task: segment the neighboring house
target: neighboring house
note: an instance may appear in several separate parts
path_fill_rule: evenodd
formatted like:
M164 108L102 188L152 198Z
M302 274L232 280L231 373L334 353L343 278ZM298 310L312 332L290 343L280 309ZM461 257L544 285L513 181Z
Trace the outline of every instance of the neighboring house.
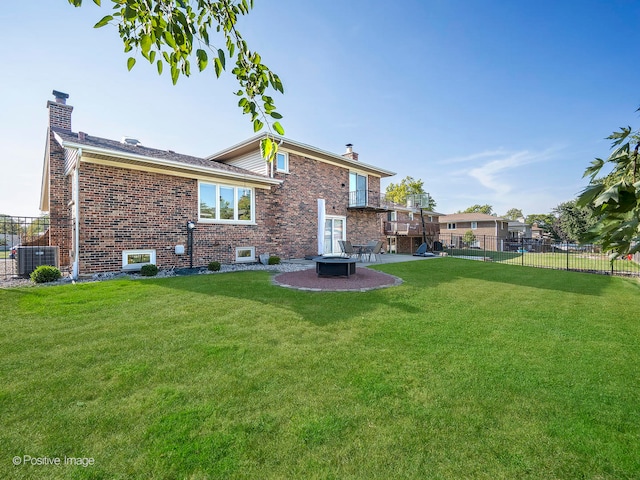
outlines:
M520 219L516 221L509 221L508 224L509 238L511 239L532 238L532 225L524 223L524 219Z
M260 157L261 134L204 159L146 147L132 139L110 140L71 130L71 107L65 103L68 95L54 90L55 100L48 103L50 125L45 155L40 209L50 214L49 244L60 246L60 267L69 266L74 277L98 272L139 269L144 263L153 263L162 268L196 266L206 266L210 261L231 262L255 261L258 255L267 253L285 258L296 258L323 253L339 253L337 240L348 239L354 243L383 238L378 217L386 208L380 204L380 179L395 173L359 161L350 144L345 155L334 154L282 137L277 160L271 165ZM188 249L191 237L193 250Z
M508 220L495 216L479 213L460 213L462 214L444 215L439 217L440 231L440 241L446 246L453 248L469 247L497 251L501 251L505 250L505 241L509 239ZM470 231L474 234L474 241L467 245L464 239L465 234Z
M429 249L433 249L433 243L437 240L440 229L438 219L441 214L423 209L421 218L420 208L405 207L397 204L386 214L386 218L383 222L383 231L386 236L389 253L404 253L413 254L424 241L426 239Z
M540 227L538 223L534 223L531 228L531 237L535 239L548 239L552 236L542 227Z

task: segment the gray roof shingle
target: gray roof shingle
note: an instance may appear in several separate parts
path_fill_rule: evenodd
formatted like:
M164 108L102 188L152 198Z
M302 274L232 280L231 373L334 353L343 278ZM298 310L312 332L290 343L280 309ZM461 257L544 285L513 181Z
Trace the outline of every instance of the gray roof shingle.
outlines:
M114 152L120 152L182 163L195 166L208 168L215 170L242 175L248 175L269 178L265 175L261 175L254 172L212 160L181 154L168 150L161 150L147 147L140 145L134 145L123 143L119 141L107 139L86 134L84 134L82 140L78 134L64 129L52 127L51 130L55 132L64 142L69 142L107 150Z

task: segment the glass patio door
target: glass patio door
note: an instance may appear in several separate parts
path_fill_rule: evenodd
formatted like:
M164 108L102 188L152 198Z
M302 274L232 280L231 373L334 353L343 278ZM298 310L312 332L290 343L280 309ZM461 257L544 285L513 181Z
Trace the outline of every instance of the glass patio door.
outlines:
M367 177L350 171L349 184L350 195L349 202L349 206L353 207L364 206L367 204Z
M339 240L346 240L346 217L336 217L328 216L325 218L324 239L324 254L340 254L342 251L338 243Z

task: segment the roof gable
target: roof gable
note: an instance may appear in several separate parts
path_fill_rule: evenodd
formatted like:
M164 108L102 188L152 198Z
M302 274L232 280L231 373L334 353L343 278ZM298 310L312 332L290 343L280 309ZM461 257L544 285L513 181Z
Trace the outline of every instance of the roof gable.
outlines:
M341 155L325 151L312 146L295 141L281 136L273 135L279 146L288 151L303 155L303 156L339 166L351 170L357 170L381 177L389 177L395 175L395 172L384 169L359 161L351 159ZM238 157L254 151L259 151L260 147L260 141L266 138L267 134L260 134L207 157L208 160L213 160L221 162L228 162Z

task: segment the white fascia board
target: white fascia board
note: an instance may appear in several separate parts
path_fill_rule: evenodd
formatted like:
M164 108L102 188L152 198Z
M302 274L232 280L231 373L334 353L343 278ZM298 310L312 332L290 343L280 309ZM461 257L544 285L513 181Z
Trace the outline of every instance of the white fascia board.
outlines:
M213 170L216 176L238 180L249 180L258 183L273 185L279 185L283 181L260 176L247 174L241 174L203 167L190 164L129 153L89 146L90 145L62 141L58 137L58 140L64 148L81 149L84 154L96 154L136 161L144 162L162 166L186 169L187 170L200 173L211 174Z

